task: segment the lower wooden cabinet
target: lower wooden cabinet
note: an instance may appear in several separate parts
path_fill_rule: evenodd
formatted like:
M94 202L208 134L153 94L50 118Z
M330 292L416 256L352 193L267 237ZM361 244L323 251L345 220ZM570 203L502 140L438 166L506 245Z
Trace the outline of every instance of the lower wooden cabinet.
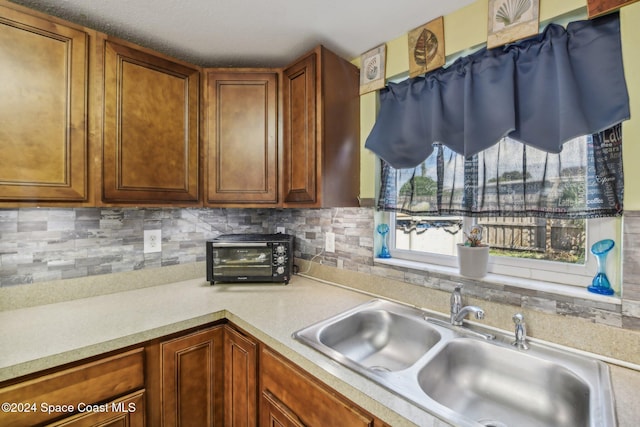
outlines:
M11 406L0 412L0 426L11 427L39 425L59 421L56 425L118 425L117 419L131 419L130 427L145 425L145 410L143 402L144 373L143 364L143 349L139 348L42 375L35 376L24 381L4 386L0 385L0 402L9 402ZM118 402L117 398L133 391L138 392L127 396L138 399L126 403L140 403L140 409L136 405L123 407L110 405L109 402ZM99 414L92 414L91 411L104 411L104 421ZM103 424L112 415L115 424ZM102 420L92 424L98 417ZM117 413L111 412L115 408Z
M255 427L257 412L257 342L230 325L220 324L169 339L158 340L146 346L147 366L147 378L146 382L149 393L147 414L149 426L175 427L219 427L223 426L238 427Z
M261 395L260 418L260 425L267 427L305 427L302 422L296 414L276 397L269 390L264 390Z
M27 411L22 407L0 412L0 427L17 427L38 425L95 427L178 427L311 427L315 426L384 427L379 420L310 375L279 354L231 324L215 324L200 329L153 340L137 348L75 364L64 368L0 384L0 402L12 402L23 405L30 402L38 402L33 411ZM43 410L43 403L53 406L50 411Z
M224 326L215 326L209 329L180 337L161 343L161 421L159 425L166 427L206 427L221 426L223 421L222 404L223 361L222 356Z
M224 410L225 426L234 427L248 427L256 425L257 417L257 352L258 344L251 338L230 327L225 327L224 352L224 397L225 401Z
M347 426L352 427L367 426L371 427L378 425L374 417L368 414L352 403L333 392L327 387L314 380L310 376L287 360L267 347L263 347L260 353L260 365L261 393L260 410L261 426L304 426L308 427L317 426Z

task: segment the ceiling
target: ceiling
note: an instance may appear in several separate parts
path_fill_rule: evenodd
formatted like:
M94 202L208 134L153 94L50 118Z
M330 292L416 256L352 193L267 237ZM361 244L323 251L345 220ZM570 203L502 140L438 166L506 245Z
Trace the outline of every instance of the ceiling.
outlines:
M322 44L347 59L351 59L387 41L394 39L423 24L471 3L475 0L219 0L11 0L17 3L124 39L200 66L277 67L285 65L317 45Z

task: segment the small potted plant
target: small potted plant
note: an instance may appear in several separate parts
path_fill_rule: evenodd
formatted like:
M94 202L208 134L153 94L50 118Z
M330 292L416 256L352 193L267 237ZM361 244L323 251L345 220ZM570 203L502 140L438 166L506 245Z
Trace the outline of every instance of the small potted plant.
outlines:
M474 225L468 233L464 233L466 238L465 242L457 245L458 251L458 261L460 274L467 277L480 278L486 276L488 263L489 251L489 245L482 243L482 239L483 231L482 227L478 225Z

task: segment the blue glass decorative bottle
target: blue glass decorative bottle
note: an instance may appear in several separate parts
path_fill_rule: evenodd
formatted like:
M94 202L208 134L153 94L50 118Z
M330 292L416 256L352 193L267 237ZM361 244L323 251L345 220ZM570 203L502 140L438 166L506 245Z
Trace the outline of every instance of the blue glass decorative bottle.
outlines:
M605 272L606 262L606 257L607 255L615 245L614 241L610 239L606 239L594 243L591 248L591 252L596 258L598 266L598 270L596 276L593 278L591 286L588 287L588 291L603 295L613 295L614 291L611 286Z
M386 224L379 224L377 227L377 231L381 236L381 249L378 255L379 258L391 258L391 255L388 249L387 242L387 236L389 232L389 226Z

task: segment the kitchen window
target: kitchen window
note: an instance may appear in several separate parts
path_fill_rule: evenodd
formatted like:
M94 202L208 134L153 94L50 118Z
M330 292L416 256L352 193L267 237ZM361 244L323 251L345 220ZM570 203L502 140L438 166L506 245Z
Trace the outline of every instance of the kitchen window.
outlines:
M585 287L596 273L597 262L588 249L600 239L614 239L620 251L622 191L621 133L618 126L599 135L580 137L566 143L561 153L550 154L507 138L503 141L471 158L466 158L441 145L434 147L434 153L416 168L395 169L381 160L381 184L378 208L387 212L380 222L388 221L391 229L389 247L393 258L417 263L422 268L457 267L456 244L464 242L464 233L477 223L484 228L483 242L491 246L489 271L501 275ZM619 291L618 269L612 267L616 257L610 257L609 279Z
M463 237L462 231L473 223L483 225L493 250L489 272L539 281L584 286L589 284L597 269L588 248L599 239L613 239L620 254L624 183L621 124L631 116L622 60L619 16L611 14L597 18L569 22L566 27L550 22L540 34L496 49L482 48L426 75L387 84L379 93L379 114L364 146L381 158L378 210L378 221L391 224L391 256L410 261L414 267L451 272L457 261L451 250ZM615 263L615 255L607 259Z

